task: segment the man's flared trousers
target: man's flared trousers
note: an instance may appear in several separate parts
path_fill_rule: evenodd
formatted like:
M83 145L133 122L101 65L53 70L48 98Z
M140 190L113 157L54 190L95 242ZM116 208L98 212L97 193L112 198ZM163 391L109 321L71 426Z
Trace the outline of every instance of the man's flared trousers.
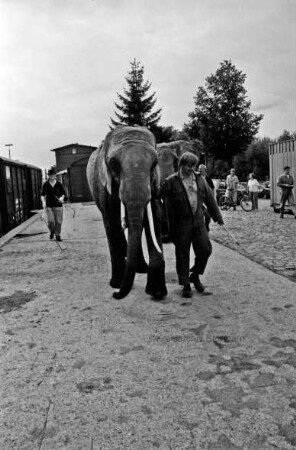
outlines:
M175 231L174 236L174 240L176 260L176 268L180 285L185 285L190 283L189 277L190 261L190 249L192 245L195 256L195 263L193 269L193 277L204 273L208 260L212 252L212 247L204 221L195 226L191 223L179 225Z
M60 236L63 219L63 207L47 207L48 229L49 227L50 232L55 234L56 236Z

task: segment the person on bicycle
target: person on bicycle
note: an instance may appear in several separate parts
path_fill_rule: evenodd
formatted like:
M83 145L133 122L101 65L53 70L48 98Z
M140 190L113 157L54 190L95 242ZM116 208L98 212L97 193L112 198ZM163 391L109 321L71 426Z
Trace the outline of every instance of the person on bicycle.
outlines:
M179 168L178 172L166 178L160 188L160 198L168 198L172 212L172 239L175 246L176 264L176 268L178 276L179 284L183 286L182 296L186 298L191 298L192 294L190 282L194 284L196 290L205 295L210 293L206 291L204 286L200 281L199 276L204 273L207 263L212 251L212 247L205 224L202 206L205 203L210 214L214 221L220 225L224 224L222 216L211 189L200 173L195 172L199 160L194 154L186 151L181 157L179 161ZM195 262L190 276L190 250L192 244L195 256Z
M232 168L229 175L227 176L226 181L226 190L225 195L230 199L233 204L233 210L236 210L237 198L237 190L239 181L238 178L235 174L235 170L236 169Z

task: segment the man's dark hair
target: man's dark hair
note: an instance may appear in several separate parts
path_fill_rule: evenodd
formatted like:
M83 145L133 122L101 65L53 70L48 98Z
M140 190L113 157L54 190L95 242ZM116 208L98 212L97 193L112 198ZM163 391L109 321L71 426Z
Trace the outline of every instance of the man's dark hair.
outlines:
M190 152L187 152L183 153L179 161L179 167L189 164L193 166L193 165L197 166L199 162L199 158L197 156Z

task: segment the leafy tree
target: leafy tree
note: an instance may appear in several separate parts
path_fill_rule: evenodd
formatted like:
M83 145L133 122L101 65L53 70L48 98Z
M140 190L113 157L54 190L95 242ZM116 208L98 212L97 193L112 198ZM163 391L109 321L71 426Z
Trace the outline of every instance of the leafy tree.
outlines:
M199 87L195 97L195 110L189 113L190 122L184 125L184 129L189 134L191 138L197 138L202 140L207 150L208 154L212 155L215 159L220 159L225 161L231 166L233 156L244 151L251 142L258 131L263 115L256 115L250 112L251 103L246 96L246 90L244 86L246 75L236 69L236 67L230 61L224 60L215 74L210 75L206 79L205 87Z
M269 145L272 141L267 137L262 139L258 139L249 145L245 153L251 169L250 172L254 172L256 176L259 180L263 180L268 179L269 175Z
M208 175L212 178L222 179L226 179L227 176L229 172L228 168L228 164L224 160L218 159L214 160L213 158L209 158L206 162L207 167L208 171Z
M233 165L240 180L245 181L247 180L250 173L254 173L258 180L264 180L268 179L269 175L269 144L273 141L269 138L265 137L263 138L254 140L243 153L236 155L233 159Z
M188 135L185 131L180 131L176 129L175 130L173 126L163 126L155 125L150 127L150 129L153 133L156 139L157 143L169 142L179 140L185 140L189 141L190 139Z
M296 131L295 131L292 133L291 134L288 130L284 130L282 134L279 136L278 141L278 142L287 141L285 140L295 139L296 137Z
M131 69L125 78L129 87L124 88L124 95L117 94L121 104L115 103L116 108L119 112L115 112L116 119L111 119L111 129L119 125L138 125L150 127L156 126L160 119L161 108L154 112L152 110L156 102L155 96L155 92L151 95L146 96L152 84L148 81L144 81L144 67L135 59L131 64Z
M173 140L172 137L174 133L175 130L174 130L173 126L165 126L155 125L151 127L150 128L150 129L153 133L156 139L157 144L158 143L169 142Z

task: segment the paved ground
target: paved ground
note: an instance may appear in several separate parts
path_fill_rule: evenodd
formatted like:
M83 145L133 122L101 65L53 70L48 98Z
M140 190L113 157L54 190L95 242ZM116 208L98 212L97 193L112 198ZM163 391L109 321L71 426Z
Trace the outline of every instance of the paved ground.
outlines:
M165 244L166 275L169 294L165 301L154 302L144 293L145 275L137 275L133 289L128 297L120 301L112 300L112 290L108 285L110 271L108 250L101 219L95 206L77 204L74 220L70 209L66 211L63 235L68 248L63 253L54 242L49 241L44 224L38 219L20 235L0 249L1 365L1 425L0 450L115 450L119 449L146 450L244 449L257 450L296 448L296 354L296 285L291 276L283 277L237 252L213 241L213 252L204 281L213 292L212 296L204 297L197 293L188 301L181 298L174 267L174 250L172 244ZM284 253L288 263L295 260L294 238L296 222L290 217L282 221L273 213L264 208L253 217L253 213L225 212L225 222L241 242L239 252L247 252L256 237L256 253L250 255L253 259L267 250L277 262L282 258L280 232L289 244ZM212 226L212 236L232 245L225 232ZM257 237L261 230L270 236L264 240ZM275 236L274 251L267 246ZM270 224L280 233L268 233Z

